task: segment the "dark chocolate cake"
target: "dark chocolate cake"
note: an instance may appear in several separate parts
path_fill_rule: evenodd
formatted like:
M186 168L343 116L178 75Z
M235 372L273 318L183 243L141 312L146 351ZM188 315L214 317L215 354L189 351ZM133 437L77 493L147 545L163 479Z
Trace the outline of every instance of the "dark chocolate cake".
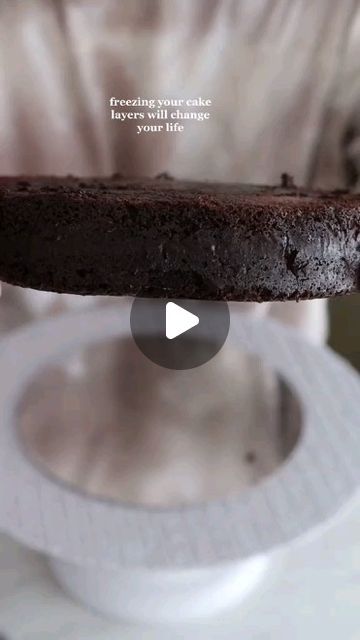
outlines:
M85 179L69 177L28 177L0 178L0 279L13 284L38 289L79 294L140 295L149 297L255 301L303 299L332 296L357 291L360 285L360 196L343 192L310 192L296 187L285 176L280 187L177 181L164 174L155 179L129 179L120 177Z

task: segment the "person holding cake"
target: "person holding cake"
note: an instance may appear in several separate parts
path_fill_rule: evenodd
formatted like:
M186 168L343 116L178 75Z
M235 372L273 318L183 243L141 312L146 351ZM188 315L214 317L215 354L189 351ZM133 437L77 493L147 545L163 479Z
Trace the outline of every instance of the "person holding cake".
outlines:
M38 0L28 3L17 0L0 4L0 58L8 61L0 70L0 175L57 176L69 175L100 179L117 174L138 178L165 174L183 180L279 185L282 173L297 186L310 189L356 189L360 164L359 110L360 88L360 7L358 2L332 3L327 0L263 0L254 4L253 0L128 0L97 3L86 0L78 2ZM200 108L212 114L201 123L194 119L187 120L183 130L138 135L133 120L110 118L109 102L112 98L126 101L166 98L186 101L200 96L210 104ZM0 312L1 327L7 330L34 318L70 308L104 303L103 299L4 286ZM233 310L272 316L298 329L310 340L320 344L327 340L327 315L326 300L233 302ZM289 265L293 259L290 246Z

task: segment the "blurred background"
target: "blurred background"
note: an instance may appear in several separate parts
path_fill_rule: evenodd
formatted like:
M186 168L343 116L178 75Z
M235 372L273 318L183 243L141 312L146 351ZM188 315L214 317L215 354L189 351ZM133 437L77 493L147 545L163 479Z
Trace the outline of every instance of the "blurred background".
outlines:
M159 0L0 0L0 174L109 175L116 173L153 176L165 171L178 178L277 184L283 171L294 177L295 183L312 188L359 190L360 178L360 0ZM358 573L358 523L323 540L308 556L299 554L298 566L287 573L272 603L264 597L262 629L253 631L255 617L246 623L250 640L320 638L325 618L329 619L328 640L357 640L359 627L356 584ZM8 584L0 587L0 626L10 633L18 626L14 639L80 638L73 621L81 618L87 638L114 637L109 629L102 632L63 601L39 562L0 539L0 563ZM138 482L134 499L157 504L165 486L169 491L169 500L178 500L178 486L186 489L190 501L196 500L199 461L205 478L213 476L213 460L203 445L203 436L194 444L191 428L179 438L178 425L185 415L174 421L173 438L168 424L178 405L178 383L168 390L172 406L158 429L139 431L127 441L132 457L132 482ZM269 315L300 330L305 338L322 345L325 341L360 369L360 295L340 299L255 305L237 304L236 309L258 315ZM183 133L137 136L134 124L110 121L109 98L146 97L211 98L211 120L199 123L188 122ZM23 324L72 309L110 303L104 300L22 290L5 285L0 306L0 328L3 334ZM38 450L53 455L60 478L84 479L88 486L96 486L93 457L84 455L84 433L68 424L66 448L53 421L51 442L44 430L34 434ZM236 371L254 411L258 409L257 391L269 378L246 363ZM67 395L75 408L79 398L75 383L84 371L84 361L76 359L66 363ZM141 481L150 445L159 453L151 483ZM96 401L101 388L95 378L92 394L85 390L84 414L77 413L85 427L90 424L88 398ZM194 412L200 403L199 435L207 424L207 404L192 398ZM209 387L207 375L195 385L184 386L183 397ZM112 458L114 440L109 439L100 452L103 461ZM190 482L185 486L183 465L173 466L181 459L178 446L189 463L186 472ZM227 364L225 383L231 393L235 371ZM112 375L104 366L109 378L101 377L104 401ZM210 452L218 454L222 443L219 429ZM42 604L41 631L32 611ZM224 457L234 455L233 439L224 446ZM112 437L120 431L110 415L109 424ZM39 420L29 418L28 429L41 426ZM111 347L107 354L115 368L114 352ZM223 417L228 409L222 404L217 415ZM94 428L95 433L104 415L99 404L100 418ZM200 488L204 497L209 488L204 481ZM208 372L212 383L220 376ZM61 607L66 608L66 629ZM300 623L293 622L301 609ZM47 618L49 601L52 619ZM224 493L229 488L224 476Z
M360 297L358 294L352 296L334 300L330 304L330 332L329 343L335 350L346 358L360 371Z

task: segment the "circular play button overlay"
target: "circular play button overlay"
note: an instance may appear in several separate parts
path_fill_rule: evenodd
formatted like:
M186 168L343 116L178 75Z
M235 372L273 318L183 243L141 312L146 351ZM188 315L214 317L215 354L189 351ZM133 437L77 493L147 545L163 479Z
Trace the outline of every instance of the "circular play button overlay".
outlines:
M143 354L149 359L156 364L169 369L182 370L194 368L206 363L221 349L227 337L230 324L230 317L228 305L224 302L189 300L168 300L135 298L132 306L130 321L133 339Z

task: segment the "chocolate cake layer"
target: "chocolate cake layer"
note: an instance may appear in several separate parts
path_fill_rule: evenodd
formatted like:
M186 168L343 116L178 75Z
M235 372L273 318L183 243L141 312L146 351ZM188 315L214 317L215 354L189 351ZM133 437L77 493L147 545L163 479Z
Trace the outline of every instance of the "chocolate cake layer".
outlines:
M343 192L310 192L294 187L285 179L282 187L274 187L176 181L164 175L154 179L128 179L117 176L106 179L4 177L0 179L0 279L13 284L44 290L82 294L139 295L151 297L255 301L303 299L332 296L357 291L360 286L360 196Z

